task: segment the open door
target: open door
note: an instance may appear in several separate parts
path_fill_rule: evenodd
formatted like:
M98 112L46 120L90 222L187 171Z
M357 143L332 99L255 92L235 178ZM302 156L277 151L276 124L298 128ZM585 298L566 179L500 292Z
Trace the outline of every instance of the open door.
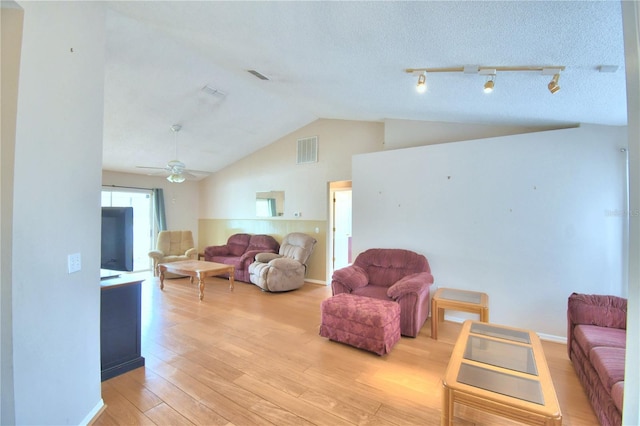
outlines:
M353 263L351 248L352 244L352 190L351 181L330 182L330 210L331 214L330 223L331 228L330 259L327 277L327 284L330 284L330 279L334 271Z

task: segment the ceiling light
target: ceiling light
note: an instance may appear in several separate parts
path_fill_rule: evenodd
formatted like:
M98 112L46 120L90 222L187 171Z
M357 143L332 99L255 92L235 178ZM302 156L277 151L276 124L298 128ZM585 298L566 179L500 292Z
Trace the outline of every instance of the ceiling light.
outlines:
M549 83L548 85L548 89L552 95L553 94L554 94L560 90L560 85L559 87L558 82L560 75L559 73L554 75L552 79Z
M560 73L565 70L565 66L489 66L468 65L467 66L440 68L415 68L405 69L405 72L415 75L419 75L417 87L417 91L421 93L426 92L426 73L452 73L477 74L487 76L487 80L484 85L484 91L489 94L495 87L495 77L497 72L542 72L543 75L553 75L553 80L548 84L548 88L551 93L555 93L561 89L558 83ZM601 71L610 69L605 66L600 66Z
M426 83L426 72L424 72L419 75L417 84L416 89L419 93L423 93L425 92L427 88Z
M493 92L494 88L494 83L493 79L489 78L484 85L484 91L485 93L489 93Z
M174 183L181 183L185 181L186 179L183 174L177 173L171 173L167 178L168 181Z

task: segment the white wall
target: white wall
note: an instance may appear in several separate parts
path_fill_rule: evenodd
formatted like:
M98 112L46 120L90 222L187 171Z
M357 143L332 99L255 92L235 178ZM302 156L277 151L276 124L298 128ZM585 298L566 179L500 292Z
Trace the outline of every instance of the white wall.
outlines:
M626 157L626 128L595 126L577 128L395 150L355 156L353 162L353 231L354 255L370 247L390 247L405 248L425 254L429 260L437 287L453 287L487 292L490 297L490 318L492 322L533 329L550 338L566 336L566 303L571 291L622 295L625 291L624 256Z
M386 119L384 123L385 139L384 150L414 147L435 144L496 137L560 129L561 128L577 127L577 125L549 126L516 126L464 123L456 123L408 120Z
M284 215L281 219L294 219L294 211L302 212L302 220L326 220L328 208L328 183L332 181L351 180L351 155L375 151L382 149L383 135L383 123L373 122L320 119L291 133L283 138L222 170L202 181L200 195L201 204L200 217L219 219L255 219L255 193L259 191L281 190L285 192ZM318 163L296 165L297 139L318 136Z
M625 46L625 63L627 82L627 102L629 137L630 175L630 211L635 213L630 216L631 220L630 227L628 301L627 326L627 344L625 370L625 383L623 419L623 424L630 426L640 424L640 352L640 214L640 141L640 5L636 2L623 1L622 5Z
M199 182L195 181L186 181L180 184L168 182L165 177L141 175L108 171L103 171L102 176L102 184L105 186L112 186L135 187L148 189L159 188L163 189L165 204L165 210L168 230L191 230L194 237L194 243L198 246L197 236L198 232L199 192Z
M104 67L104 4L92 2L19 2L24 11L23 44L19 87L15 158L13 236L13 272L12 279L15 424L78 424L89 419L102 405L100 375L100 294L99 279L100 201ZM72 274L67 273L67 254L81 253L82 270Z
M20 55L22 42L23 12L16 3L3 1L0 8L1 20L1 73L1 99L0 176L0 324L0 396L0 424L5 425L15 424L13 369L12 308L12 275L13 245L12 241L13 211L13 185L15 141Z

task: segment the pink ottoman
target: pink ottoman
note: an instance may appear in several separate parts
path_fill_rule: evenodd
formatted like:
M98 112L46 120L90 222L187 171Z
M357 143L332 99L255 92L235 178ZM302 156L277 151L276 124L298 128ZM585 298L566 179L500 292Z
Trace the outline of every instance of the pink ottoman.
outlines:
M345 293L342 293L324 300L321 305L321 319L320 335L327 338L382 355L387 354L400 339L400 307L398 303Z

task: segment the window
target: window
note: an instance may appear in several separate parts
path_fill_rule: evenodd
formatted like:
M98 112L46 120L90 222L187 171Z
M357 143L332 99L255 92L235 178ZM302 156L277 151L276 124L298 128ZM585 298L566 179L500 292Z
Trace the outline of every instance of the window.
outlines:
M141 190L124 188L122 189L103 189L101 205L104 207L133 207L134 211L134 262L133 267L134 271L140 271L149 270L152 268L148 252L154 248L153 234L152 203L151 204L152 192L149 190Z

